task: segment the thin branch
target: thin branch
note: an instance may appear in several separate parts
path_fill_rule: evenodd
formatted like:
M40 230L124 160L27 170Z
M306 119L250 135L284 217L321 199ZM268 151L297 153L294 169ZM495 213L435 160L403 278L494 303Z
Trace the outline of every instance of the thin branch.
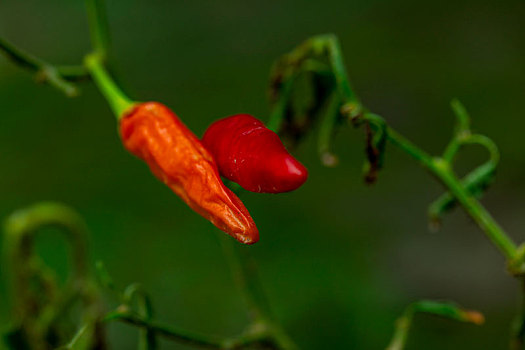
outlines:
M73 337L71 341L67 344L58 348L58 349L55 350L72 350L80 348L78 346L79 344L82 340L88 333L89 327L92 325L87 324L83 326L82 326Z
M267 343L272 343L272 339L264 328L253 328L240 336L229 338L224 338L214 337L164 325L147 319L141 316L129 312L115 311L107 315L103 321L117 321L143 328L157 335L176 342L203 348L216 349L240 349L252 344Z
M104 60L106 59L110 42L106 11L105 10L105 0L86 0L86 7L91 38L92 44L95 52Z
M141 285L136 283L127 287L123 295L125 303L131 308L134 300L137 300L138 308L138 312L146 321L150 321L153 316L153 307L148 294L144 290ZM152 350L157 349L157 345L155 333L147 329L139 331L139 341L138 350Z
M86 56L84 60L84 64L99 89L104 96L106 100L110 105L117 120L123 117L126 111L132 107L133 103L123 92L113 79L106 69L105 64L107 57L109 45L109 35L106 14L104 7L104 0L86 0L86 8L88 16L88 21L93 48L93 52Z
M165 338L179 342L204 348L208 348L219 349L223 348L224 339L222 340L176 328L164 325L148 320L141 316L126 312L115 311L117 312L109 313L104 319L104 321L110 321L114 320L126 323L146 329L155 333Z
M278 349L287 349L292 350L298 348L274 318L259 279L257 269L255 262L246 249L241 250L235 246L233 241L224 235L220 235L221 242L223 247L224 253L227 258L235 280L243 294L246 304L250 311L253 323L251 328L256 329L262 327L267 330L268 338L272 340Z
M226 236L220 235L220 239L223 250L229 264L235 281L242 293L246 304L250 311L250 315L252 319L264 319L269 318L271 313L269 305L258 279L256 266L252 258L234 246L234 242Z
M486 136L481 135L471 134L470 129L462 129L451 142L443 155L443 159L449 163L451 168L455 155L461 147L468 145L482 145L489 153L489 159L484 163L473 170L461 180L462 186L474 197L479 198L489 186L493 180L500 157L498 149L494 142ZM440 225L441 214L455 207L458 202L454 195L447 191L431 204L429 208L429 216L432 224Z
M90 80L90 75L87 69L82 65L60 65L55 67L56 71L65 79L72 82L78 82L83 81Z
M332 144L334 137L335 127L340 117L341 101L337 91L332 93L332 95L329 100L325 109L325 114L319 129L317 149L318 149L318 153L322 162L325 166L335 166L338 162L338 158L332 151Z
M517 246L492 216L472 194L462 185L460 181L452 171L449 166L440 159L435 159L435 165L431 170L449 190L456 198L470 216L486 234L489 239L509 261L514 259L517 251Z
M516 317L513 327L512 331L512 335L510 345L510 350L522 350L525 343L525 279L521 276L520 285L520 289L521 305L519 313Z
M71 97L78 95L78 88L70 82L89 79L89 75L86 69L81 66L55 66L16 47L4 39L0 38L0 49L5 55L10 60L21 67L34 73L38 81L48 84L63 92L66 96Z
M394 334L390 343L387 348L387 350L400 350L404 349L408 338L414 316L418 313L426 313L462 322L472 323L478 325L484 324L484 316L477 311L465 310L452 303L431 301L424 300L422 301L414 302L407 307L402 316L397 320Z

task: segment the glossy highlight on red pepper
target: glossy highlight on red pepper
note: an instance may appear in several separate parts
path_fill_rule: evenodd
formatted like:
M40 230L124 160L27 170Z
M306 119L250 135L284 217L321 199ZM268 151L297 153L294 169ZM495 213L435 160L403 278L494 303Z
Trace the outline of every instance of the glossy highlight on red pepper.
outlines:
M212 154L217 162L221 175L237 183L246 190L254 192L277 193L292 191L298 188L307 180L308 174L307 169L291 155L287 151L276 133L265 127L263 123L251 115L243 114L238 114L217 121L210 125L203 137L203 143Z
M120 132L124 146L129 151L146 162L154 174L188 204L195 211L210 221L216 226L239 241L246 244L252 244L258 241L259 237L258 231L249 213L239 198L222 183L215 161L198 139L169 108L157 102L137 103L120 121Z

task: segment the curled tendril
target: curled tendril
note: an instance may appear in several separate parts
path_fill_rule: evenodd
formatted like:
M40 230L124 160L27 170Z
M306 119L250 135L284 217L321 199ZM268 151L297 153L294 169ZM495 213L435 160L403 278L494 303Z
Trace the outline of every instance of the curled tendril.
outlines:
M453 100L451 104L456 117L456 125L453 137L444 152L442 157L451 167L457 155L465 146L477 145L486 149L489 155L488 160L468 173L461 181L462 186L472 195L478 198L482 196L485 190L489 187L493 180L500 157L499 151L495 143L489 138L483 135L476 134L472 134L470 128L470 118L464 106L457 100ZM442 215L455 207L458 203L455 197L449 192L442 195L433 202L429 207L429 217L431 221L431 225L435 228L439 227Z
M8 336L8 342L12 344L25 344L32 348L46 349L53 345L59 345L69 338L67 326L64 322L64 317L78 301L84 306L82 319L95 319L97 315L98 295L95 291L87 272L87 228L81 217L70 208L60 203L44 202L18 211L11 215L5 223L5 256L7 260L8 272L12 282L13 315L14 327ZM73 268L67 283L62 287L57 283L55 274L37 255L34 248L36 238L44 227L57 227L63 232L71 248Z

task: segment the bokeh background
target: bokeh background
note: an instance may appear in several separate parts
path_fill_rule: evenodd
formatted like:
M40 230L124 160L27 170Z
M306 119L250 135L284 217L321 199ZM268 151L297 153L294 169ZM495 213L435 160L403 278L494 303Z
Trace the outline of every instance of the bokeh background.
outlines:
M474 129L492 137L501 148L502 160L497 180L482 201L517 241L524 239L525 117L525 2L521 0L483 1L279 0L252 1L152 0L107 1L112 37L114 71L127 93L138 100L158 100L170 105L199 136L214 119L243 111L267 120L268 112L266 89L271 62L311 35L332 32L340 36L351 81L368 107L386 118L391 125L430 152L440 154L454 127L449 101L457 96L472 114ZM278 195L245 194L243 198L261 231L261 242L248 248L257 260L266 292L276 315L302 349L383 349L389 341L394 322L408 303L423 298L453 300L466 307L483 311L488 319L485 325L477 327L426 316L418 316L408 349L506 349L510 323L518 304L517 283L506 274L502 257L460 209L447 216L439 233L427 231L426 206L442 191L439 185L403 153L389 146L384 172L375 186L367 187L362 182L363 140L362 132L348 128L339 133L335 147L341 161L337 168L322 168L316 154L315 137L307 138L296 154L311 170L306 186L293 193ZM39 200L58 200L73 206L86 218L91 232L91 260L103 260L118 286L140 281L151 294L160 321L192 330L220 335L236 335L248 321L239 291L233 282L214 227L190 210L151 174L145 165L123 150L117 135L115 121L106 103L90 83L84 83L82 96L69 100L52 88L35 84L31 75L0 56L0 217ZM25 49L55 63L77 63L90 47L82 0L0 0L0 34ZM67 271L64 244L57 235L40 241L40 252L64 275ZM134 349L137 331L130 326L114 324L110 329L110 342L114 349ZM460 157L460 174L484 159L485 154L476 148ZM0 280L0 325L9 321L8 295L4 275ZM162 342L163 349L187 349L182 345Z

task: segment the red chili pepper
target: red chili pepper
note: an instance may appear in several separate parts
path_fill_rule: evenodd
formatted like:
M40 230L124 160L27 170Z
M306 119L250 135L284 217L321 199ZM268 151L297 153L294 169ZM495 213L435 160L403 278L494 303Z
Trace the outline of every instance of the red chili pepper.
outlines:
M262 122L250 115L240 114L222 119L211 124L203 136L203 143L212 154L217 162L221 175L237 183L246 190L254 192L276 193L292 191L299 187L306 181L308 174L307 169L292 156L288 153L277 134L265 127Z
M125 148L148 164L152 172L188 204L191 208L211 222L220 229L229 234L242 243L251 244L257 242L259 237L257 228L246 208L237 196L230 191L221 181L215 161L198 139L180 120L170 109L160 103L149 102L137 104L120 120L120 132Z

